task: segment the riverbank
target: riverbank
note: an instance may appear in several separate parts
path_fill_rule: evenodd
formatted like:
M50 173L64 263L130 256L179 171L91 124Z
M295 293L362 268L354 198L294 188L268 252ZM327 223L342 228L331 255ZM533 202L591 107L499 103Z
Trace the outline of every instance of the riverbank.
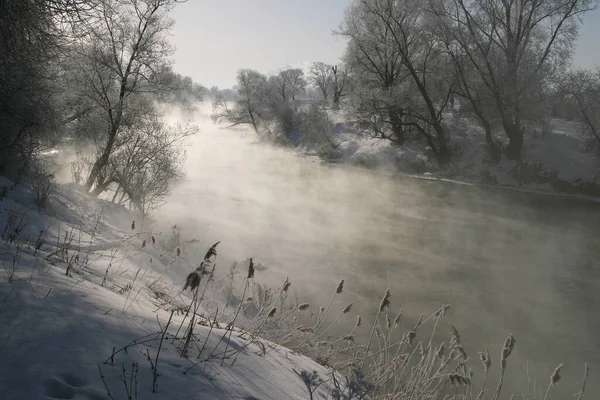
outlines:
M325 356L347 351L351 360L366 347L386 287L391 291L390 305L378 318L385 335L374 334L370 349L380 356L371 366L376 368L367 381L392 382L391 390L412 375L409 367L396 379L390 376L395 354L419 354L424 383L433 382L453 392L448 370L436 375L424 349L431 337L436 350L446 340L445 359L458 353L448 350L447 338L453 324L460 330L462 348L470 355L489 347L493 356L511 332L517 339L503 391L509 394L529 389L521 367L530 359L539 378L545 381L559 362L565 362L563 385L553 390L557 396L576 393L584 361L595 368L593 326L572 330L577 321L594 321L596 279L589 261L597 259L595 210L574 210L566 215L544 204L527 205L496 194L413 181L403 184L356 169L328 168L300 159L288 151L258 144L252 135L241 136L239 131L220 130L204 120L204 133L195 137L186 168L188 173L158 215L164 223L150 227L132 223L135 217L121 207L87 197L75 186L59 186L48 210L38 213L23 188L7 192L2 219L23 208L32 223L20 242L7 244L3 251L5 265L11 265L14 254L22 254L16 281L20 286L2 283L6 332L2 354L10 355L8 365L44 372L19 380L12 368L0 384L34 399L70 395L94 399L107 398L98 366L115 398L126 389L121 377L137 362L140 394L152 392L153 371L145 350L154 364L160 347L157 398L188 398L282 398L281 389L292 398L309 398L301 373L316 370L320 379L331 382L330 369L307 359L292 361L291 349L307 340L302 351L325 365L336 361ZM190 320L182 324L193 293L183 289L184 280L218 239L216 279L207 284L190 348L191 357L181 357L182 338ZM453 304L439 324L434 317L417 328L420 313L434 315L442 304ZM390 338L402 339L412 330L418 335L408 348L388 348ZM283 314L279 299L288 276L292 285L285 303L290 309ZM152 342L129 347L110 360L114 351L148 334ZM576 350L555 346L556 336L580 344ZM477 390L482 383L481 365L473 363ZM255 257L255 273L247 289L250 256ZM41 230L45 230L40 250L24 245L36 242ZM160 334L168 324L168 347L162 348ZM322 309L329 306L326 322L316 326ZM19 343L27 343L31 356L17 352ZM232 319L246 331L226 330ZM34 346L40 342L50 351L37 355ZM386 317L393 321L403 308L399 323L388 327ZM559 279L567 292L557 292L554 284ZM499 369L493 367L489 379L496 381ZM454 358L449 365L452 371L462 360ZM275 320L279 329L263 329ZM340 279L345 279L343 290L337 294ZM575 301L584 297L588 310ZM589 391L597 393L594 382L589 382ZM536 304L534 317L526 311ZM269 369L262 373L249 364ZM37 331L25 331L35 322ZM55 362L66 357L69 365ZM50 372L42 365L55 365ZM169 325L170 311L176 310ZM187 375L181 371L194 366Z
M237 306L228 302L223 280L202 275L202 293L207 299L195 309L193 321L188 308L195 292L183 289L186 275L197 268L202 256L196 253L194 244L181 242L175 231L163 233L139 226L136 216L121 206L90 197L73 184L54 187L47 208L39 212L34 203L34 194L27 188L0 177L0 187L5 188L0 204L0 255L4 273L0 282L0 355L0 389L3 399L68 399L91 400L140 399L297 399L308 398L305 374L314 374L311 379L320 385L311 388L315 396L328 397L334 388L330 370L310 359L264 338L257 329L248 329L249 324L259 321L268 327L266 316L257 313L251 318L244 317L246 324L235 320ZM217 250L204 265L217 257Z
M330 142L317 146L300 146L299 154L317 158L326 163L346 164L394 175L419 179L434 180L502 190L518 191L524 193L600 201L600 154L595 143L573 122L557 119L550 120L545 132L526 138L521 162L508 160L504 156L496 163L489 154L483 133L477 128L458 121L452 126L450 143L452 158L448 164L442 166L426 151L423 143L407 141L403 146L397 146L387 140L377 139L358 134L345 120L342 112L330 113L333 126Z

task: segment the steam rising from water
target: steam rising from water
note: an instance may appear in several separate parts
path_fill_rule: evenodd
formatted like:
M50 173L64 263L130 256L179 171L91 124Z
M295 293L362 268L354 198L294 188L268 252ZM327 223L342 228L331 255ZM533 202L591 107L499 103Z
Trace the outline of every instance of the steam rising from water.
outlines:
M353 300L355 309L342 324L353 325L356 313L372 317L385 287L391 287L391 315L402 306L409 320L434 311L443 303L453 304L448 320L459 328L477 373L476 352L489 347L496 365L503 341L512 332L518 340L508 373L509 391L519 392L525 379L522 367L529 359L542 387L556 365L565 362L564 375L557 396L577 393L584 362L589 362L592 373L600 371L600 256L600 212L597 204L499 192L432 182L391 178L349 167L321 165L287 150L260 144L250 129L223 129L212 124L207 106L195 116L202 130L189 145L185 180L178 185L159 214L160 220L180 225L185 238L197 237L205 247L220 239L220 265L227 269L228 262L253 257L270 268L257 274L257 280L279 286L288 275L302 302L325 303L342 277L347 281L342 305ZM590 383L590 393L600 393L600 384Z

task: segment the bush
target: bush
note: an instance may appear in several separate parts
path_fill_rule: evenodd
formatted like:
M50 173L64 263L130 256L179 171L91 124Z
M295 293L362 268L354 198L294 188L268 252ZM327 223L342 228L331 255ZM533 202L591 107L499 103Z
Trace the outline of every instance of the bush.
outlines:
M31 173L30 179L31 185L33 189L35 197L34 201L39 210L46 208L48 201L53 190L55 177L53 173L47 173L44 169L40 167L36 167Z
M331 142L326 142L322 144L317 148L317 154L319 158L325 161L332 161L341 158L343 154L339 147L334 146Z

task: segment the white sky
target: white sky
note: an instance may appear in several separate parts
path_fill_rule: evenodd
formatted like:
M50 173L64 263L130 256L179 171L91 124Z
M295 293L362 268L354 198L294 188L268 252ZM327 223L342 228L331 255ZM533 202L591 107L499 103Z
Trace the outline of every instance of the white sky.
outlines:
M344 16L344 10L351 0L189 0L176 8L173 16L176 22L172 39L176 47L175 60L175 70L184 75L190 76L197 82L206 86L230 87L234 85L236 72L241 68L251 68L267 73L288 65L317 61L336 63L343 52L345 45L343 39L332 35L332 31L338 27ZM575 56L575 63L584 67L600 65L600 9L585 15Z

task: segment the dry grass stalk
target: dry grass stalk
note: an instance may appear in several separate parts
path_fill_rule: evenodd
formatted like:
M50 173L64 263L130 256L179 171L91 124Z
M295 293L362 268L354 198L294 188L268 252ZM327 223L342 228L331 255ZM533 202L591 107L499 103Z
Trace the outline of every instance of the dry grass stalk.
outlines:
M229 335L228 340L226 343L225 351L223 353L223 357L221 363L223 365L231 339L232 333L234 329L233 325L235 322L243 305L243 301L240 301L233 319L231 322L231 328L229 331ZM251 257L249 260L248 273L245 281L243 295L242 293L241 299L244 299L246 294L247 289L249 286L249 279L252 279L254 276L254 267L253 260ZM227 334L227 331L224 333Z
M388 287L385 292L378 309L371 332L365 351L365 354L363 358L360 366L360 370L362 371L365 363L368 356L373 337L376 330L377 325L380 313L387 307L390 305L389 299L391 295Z
M587 362L584 366L584 374L582 382L582 388L580 392L576 394L577 398L577 400L581 400L585 391L586 387L586 385L589 373L589 368Z
M174 312L172 310L168 321L164 329L162 330L159 344L154 365L153 384L152 393L156 393L157 384L158 378L158 363L159 357L162 347L163 340L171 322L172 318Z
M338 294L342 293L344 284L344 279L342 279L339 283L336 289L336 294Z
M544 396L544 400L547 400L548 397L551 389L554 386L559 382L561 378L561 374L563 366L562 362L561 364L557 366L555 370L553 372L550 378L550 382L548 386Z
M287 277L286 280L283 285L282 288L282 292L287 293L288 290L291 284L291 283Z
M501 362L500 360L501 368L501 375L495 392L491 399L492 400L498 400L502 387L505 372L508 358L512 352L514 348L516 341L513 335L511 333L506 340L502 349L501 354Z

